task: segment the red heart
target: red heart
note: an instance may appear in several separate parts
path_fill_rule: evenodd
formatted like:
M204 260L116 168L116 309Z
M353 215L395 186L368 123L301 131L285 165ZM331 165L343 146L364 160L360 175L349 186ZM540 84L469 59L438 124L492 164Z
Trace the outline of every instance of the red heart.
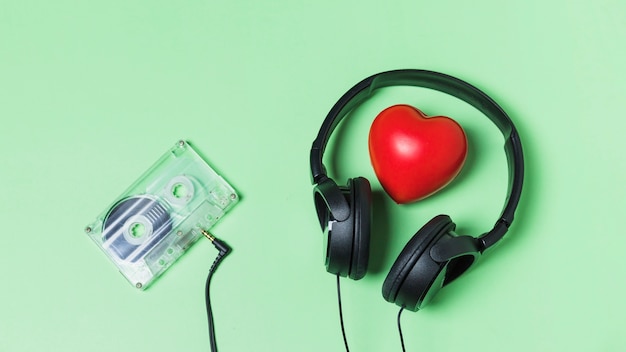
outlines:
M418 109L407 105L394 105L381 112L375 119L370 129L369 138L369 150L371 162L375 172L382 186L396 203L403 204L422 199L431 195L447 185L461 170L467 155L467 140L464 132L460 125L452 119L444 116L428 117Z

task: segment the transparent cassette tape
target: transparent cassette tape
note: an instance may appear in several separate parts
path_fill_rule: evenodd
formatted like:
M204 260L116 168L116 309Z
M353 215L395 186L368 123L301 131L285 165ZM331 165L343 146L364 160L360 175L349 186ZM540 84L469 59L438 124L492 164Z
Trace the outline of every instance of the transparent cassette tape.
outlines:
M188 143L180 141L163 156L122 194L115 202L86 227L85 232L104 252L131 284L140 289L145 289L162 274L201 236L201 229L208 230L230 210L238 201L239 197L233 188L208 165Z

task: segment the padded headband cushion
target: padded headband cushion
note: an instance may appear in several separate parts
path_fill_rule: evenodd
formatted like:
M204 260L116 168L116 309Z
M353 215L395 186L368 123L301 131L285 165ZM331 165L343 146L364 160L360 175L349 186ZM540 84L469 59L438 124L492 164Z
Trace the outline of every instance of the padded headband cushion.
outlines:
M449 229L454 227L454 224L448 215L438 215L423 226L411 239L404 248L392 266L383 284L382 291L383 297L389 302L394 303L397 297L399 291L406 278L420 257L425 252L430 250L431 246L439 236Z

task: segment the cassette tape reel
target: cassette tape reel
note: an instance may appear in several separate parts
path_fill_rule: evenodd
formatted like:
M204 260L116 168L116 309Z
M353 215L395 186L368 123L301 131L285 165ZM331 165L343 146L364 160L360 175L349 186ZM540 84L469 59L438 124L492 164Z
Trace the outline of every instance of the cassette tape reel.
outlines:
M104 252L126 278L137 288L144 289L173 264L201 235L201 229L208 230L238 202L239 197L233 188L208 165L188 143L180 141L163 156L92 223L86 227L86 233Z

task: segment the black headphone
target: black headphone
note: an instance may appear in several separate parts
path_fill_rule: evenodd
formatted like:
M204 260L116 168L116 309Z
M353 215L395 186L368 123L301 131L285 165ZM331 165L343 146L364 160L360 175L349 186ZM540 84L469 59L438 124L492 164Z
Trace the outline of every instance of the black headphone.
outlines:
M364 79L344 94L328 113L312 146L310 158L315 207L324 235L326 252L325 263L327 271L333 274L358 280L366 274L369 256L372 200L370 182L362 177L349 179L346 187L340 186L328 176L322 160L325 148L333 131L345 116L379 89L392 86L414 86L432 89L457 97L476 108L489 118L501 131L505 139L504 147L508 165L508 189L504 209L492 229L478 237L460 236L454 232L456 226L447 214L437 216L424 225L408 242L391 268L383 284L382 293L386 300L409 310L416 311L424 307L439 290L465 272L487 248L491 247L503 237L512 223L522 190L524 168L522 145L517 131L511 120L499 105L479 89L455 77L431 71L408 69L382 72Z

